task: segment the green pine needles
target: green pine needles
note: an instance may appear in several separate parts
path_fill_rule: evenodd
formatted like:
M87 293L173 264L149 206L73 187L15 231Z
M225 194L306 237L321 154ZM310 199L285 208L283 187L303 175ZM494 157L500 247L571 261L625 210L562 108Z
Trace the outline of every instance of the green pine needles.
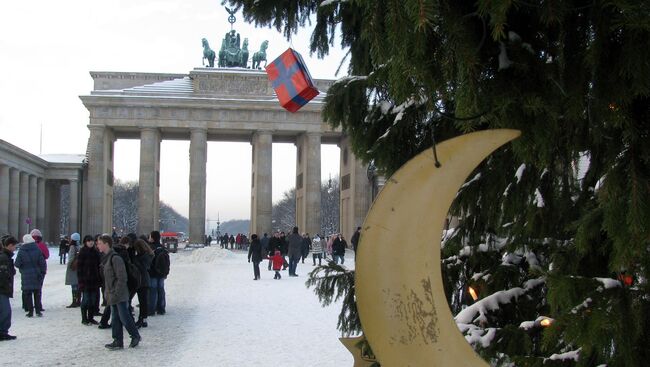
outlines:
M323 117L332 127L341 127L350 138L355 155L365 162L372 161L386 177L431 144L472 131L495 128L521 129L523 136L495 153L475 170L459 193L450 214L460 219L457 226L445 235L442 255L447 296L462 332L479 353L494 365L539 366L644 366L650 358L650 143L650 0L350 0L346 1L266 0L228 0L229 4L243 10L246 19L259 25L276 27L289 37L306 24L315 23L310 50L324 57L336 41L349 52L349 72L328 91ZM343 297L346 308L338 327L346 333L356 331L352 274L329 272L318 294ZM476 302L469 294L469 286L478 294Z

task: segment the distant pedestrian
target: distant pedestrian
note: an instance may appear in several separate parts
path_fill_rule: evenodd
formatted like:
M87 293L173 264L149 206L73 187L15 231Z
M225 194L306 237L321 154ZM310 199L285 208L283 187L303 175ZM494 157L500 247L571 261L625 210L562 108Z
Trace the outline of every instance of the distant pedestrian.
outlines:
M103 256L101 261L104 281L106 302L111 306L112 321L111 321L113 342L105 345L107 349L112 350L123 349L123 327L125 327L131 338L130 347L133 348L137 346L141 340L141 338L132 316L128 308L129 292L127 284L128 276L126 272L125 264L121 257L112 250L112 238L107 235L103 235L98 238L97 246Z
M248 251L248 262L253 262L254 280L260 280L260 273L259 264L262 260L262 250L261 243L256 234L253 234L251 237L252 241Z
M339 263L344 264L345 258L345 250L347 246L347 243L342 235L338 234L334 240L332 246L332 254L335 264Z
M66 263L67 256L69 249L69 242L67 236L61 239L59 246L59 251L60 265L65 265Z
M99 297L99 289L101 284L100 271L100 267L101 255L94 246L94 237L86 235L83 241L83 246L77 255L77 274L79 291L82 295L82 300L80 305L82 318L81 323L85 325L97 325L98 323L94 319L96 304Z
M311 245L311 250L313 262L313 266L317 265L316 264L316 259L318 259L318 266L322 265L322 255L323 249L320 236L316 234L313 239Z
M13 256L18 242L14 237L9 236L3 238L0 244L0 341L15 340L16 336L10 335L9 330L11 326L11 321L12 313L9 298L13 298L13 291L14 277L16 273L14 266Z
M311 244L311 240L308 233L303 233L303 238L301 250L301 261L303 264L305 259L308 255L310 250Z
M42 277L40 286L39 293L42 297L43 291L42 291L45 274L47 273L47 261L50 255L49 250L46 243L43 241L43 237L39 229L34 229L29 233L34 239L37 246L43 255L45 260L45 272ZM40 304L40 309L38 308L35 310L38 312L43 312L44 310L42 304L42 298Z
M134 263L139 269L141 277L141 286L137 291L139 306L139 316L136 325L139 328L148 326L147 322L147 318L149 310L148 302L149 298L150 276L148 270L150 269L154 256L154 252L146 242L140 239L134 242L135 254Z
M65 308L74 308L80 306L81 298L81 294L78 289L77 264L76 257L80 249L79 245L78 245L81 239L79 233L73 233L70 238L71 238L68 255L68 262L66 270L65 279L65 285L70 285L72 292L72 303Z
M154 257L150 268L149 269L150 280L149 299L149 310L148 315L153 316L157 313L163 316L166 312L166 295L164 286L164 282L170 270L170 261L168 252L160 243L160 232L156 231L151 231L149 239L150 245L154 253Z
M361 232L361 227L357 227L357 228L353 235L351 239L351 242L353 246L353 249L355 253L356 254Z
M23 235L23 243L16 257L14 265L20 270L21 276L21 286L24 305L27 312L26 317L33 317L35 309L37 316L42 317L41 293L42 281L45 275L46 269L45 259L35 242L34 238L29 234Z
M263 237L260 240L261 247L261 251L263 255L263 258L266 258L269 252L269 246L270 238L269 238L267 233L264 233Z
M303 239L300 235L298 231L298 227L293 227L292 233L287 237L288 248L289 262L289 277L297 277L298 275L296 272L297 265L302 255L302 247Z

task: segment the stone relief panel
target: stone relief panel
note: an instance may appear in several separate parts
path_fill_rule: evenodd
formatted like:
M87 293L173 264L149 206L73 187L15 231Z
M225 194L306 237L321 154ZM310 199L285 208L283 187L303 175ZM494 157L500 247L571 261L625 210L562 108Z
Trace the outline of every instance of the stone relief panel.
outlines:
M203 95L236 95L247 96L252 95L259 96L266 95L270 96L273 95L273 91L265 75L260 76L256 75L220 74L199 74L191 73L195 93Z

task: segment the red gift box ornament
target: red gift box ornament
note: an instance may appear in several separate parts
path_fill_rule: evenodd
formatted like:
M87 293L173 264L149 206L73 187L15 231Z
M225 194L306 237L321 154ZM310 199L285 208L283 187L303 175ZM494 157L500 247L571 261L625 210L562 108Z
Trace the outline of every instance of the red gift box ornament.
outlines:
M319 92L314 83L301 55L293 49L289 48L265 68L279 101L283 108L291 112L295 112L319 94Z

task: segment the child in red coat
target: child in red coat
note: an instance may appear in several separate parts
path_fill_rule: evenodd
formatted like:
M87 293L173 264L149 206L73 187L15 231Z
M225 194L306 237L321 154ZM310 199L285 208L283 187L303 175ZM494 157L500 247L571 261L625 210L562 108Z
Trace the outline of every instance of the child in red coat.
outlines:
M283 258L280 251L276 250L274 256L269 257L269 260L272 264L273 269L275 273L274 279L281 279L280 269L281 271L283 264Z

